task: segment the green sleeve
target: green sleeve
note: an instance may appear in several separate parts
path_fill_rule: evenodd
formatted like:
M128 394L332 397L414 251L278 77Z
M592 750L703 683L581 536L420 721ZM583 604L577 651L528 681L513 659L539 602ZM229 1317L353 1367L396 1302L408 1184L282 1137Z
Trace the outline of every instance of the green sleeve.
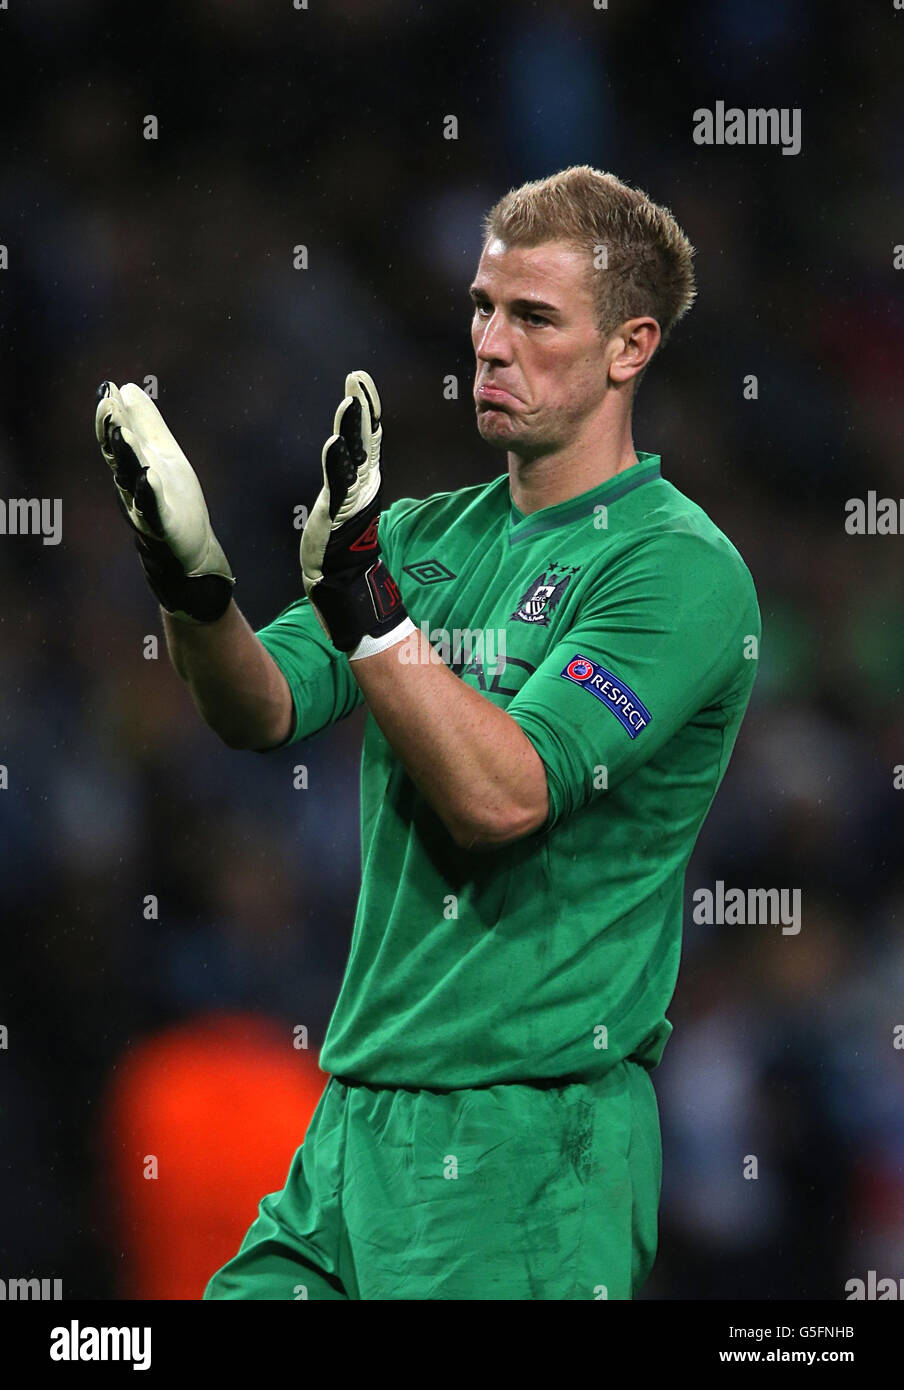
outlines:
M255 633L286 677L292 697L294 714L292 729L283 743L261 751L271 751L310 737L353 712L363 701L363 695L352 673L346 655L332 646L320 625L308 597L302 596L288 605L278 616Z
M534 745L547 771L550 811L544 830L605 793L653 758L685 725L709 708L711 723L724 725L743 714L755 676L755 649L748 639L760 636L760 617L752 579L737 551L695 534L677 531L649 538L605 574L589 595L574 624L548 653L506 708ZM628 727L613 711L617 704Z

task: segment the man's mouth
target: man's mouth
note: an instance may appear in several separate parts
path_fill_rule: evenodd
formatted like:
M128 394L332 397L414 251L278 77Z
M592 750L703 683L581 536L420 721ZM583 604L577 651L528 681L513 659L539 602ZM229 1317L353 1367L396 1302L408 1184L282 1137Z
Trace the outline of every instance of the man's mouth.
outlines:
M517 398L509 392L496 386L486 384L478 386L475 394L478 405L482 404L490 408L510 404L518 404Z

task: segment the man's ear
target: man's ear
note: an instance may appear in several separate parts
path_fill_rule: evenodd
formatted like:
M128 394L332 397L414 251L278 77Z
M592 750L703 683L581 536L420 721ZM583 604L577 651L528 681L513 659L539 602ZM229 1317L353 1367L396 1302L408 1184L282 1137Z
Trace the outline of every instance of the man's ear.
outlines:
M661 342L661 331L658 322L649 316L625 321L612 336L609 346L610 352L608 372L609 379L617 385L627 383L647 366Z

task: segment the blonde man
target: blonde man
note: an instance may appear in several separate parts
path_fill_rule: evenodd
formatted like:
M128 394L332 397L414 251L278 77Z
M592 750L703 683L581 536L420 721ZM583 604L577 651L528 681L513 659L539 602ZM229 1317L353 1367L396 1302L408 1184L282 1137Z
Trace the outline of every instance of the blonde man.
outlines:
M323 453L324 485L301 542L304 595L256 634L234 605L232 572L212 534L198 483L153 406L135 387L104 387L97 427L163 611L170 653L205 719L231 747L269 751L308 738L365 702L368 709L362 768L362 882L349 961L320 1059L330 1078L283 1190L265 1197L239 1251L208 1283L207 1299L632 1299L649 1274L656 1250L661 1158L658 1112L651 1077L672 1028L665 1015L677 980L686 862L725 770L752 690L760 622L753 581L738 552L705 513L662 476L660 455L634 450L631 419L636 384L695 296L691 246L667 210L611 175L581 165L511 191L490 210L472 294L477 430L505 458L506 470L485 484L382 507L380 396L367 373L352 372Z

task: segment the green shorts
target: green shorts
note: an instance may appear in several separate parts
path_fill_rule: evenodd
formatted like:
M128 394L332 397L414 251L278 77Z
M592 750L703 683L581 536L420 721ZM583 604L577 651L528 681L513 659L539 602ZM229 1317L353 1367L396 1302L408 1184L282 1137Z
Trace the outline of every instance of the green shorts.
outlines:
M647 1278L656 1253L661 1169L660 1127L654 1089L648 1072L635 1062L622 1062L597 1081L561 1084L502 1084L447 1092L376 1088L331 1077L290 1167L285 1188L264 1197L237 1254L210 1278L204 1299L525 1300L632 1299Z

